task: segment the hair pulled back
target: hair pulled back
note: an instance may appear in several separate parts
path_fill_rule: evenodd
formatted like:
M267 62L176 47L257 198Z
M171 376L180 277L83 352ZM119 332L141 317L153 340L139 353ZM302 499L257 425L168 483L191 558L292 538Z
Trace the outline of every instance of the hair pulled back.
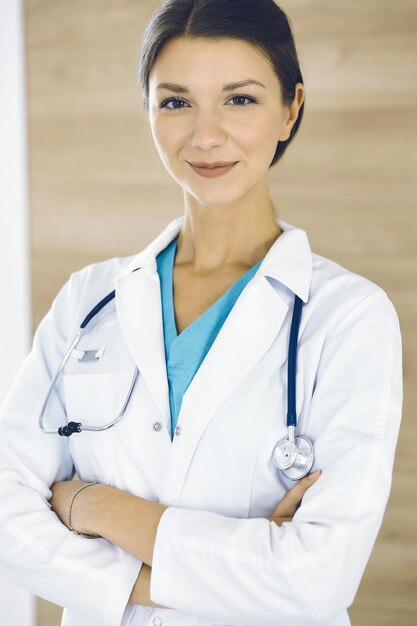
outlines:
M299 64L290 22L283 10L272 0L165 0L162 4L152 15L144 34L140 55L139 68L139 78L142 86L145 111L149 111L149 77L153 66L163 47L171 40L178 37L205 37L215 39L223 37L242 39L258 47L271 63L280 83L281 89L282 105L290 105L294 100L296 83L304 83ZM297 119L291 130L289 138L285 141L279 141L270 167L280 159L297 132L303 116L304 101L300 108Z

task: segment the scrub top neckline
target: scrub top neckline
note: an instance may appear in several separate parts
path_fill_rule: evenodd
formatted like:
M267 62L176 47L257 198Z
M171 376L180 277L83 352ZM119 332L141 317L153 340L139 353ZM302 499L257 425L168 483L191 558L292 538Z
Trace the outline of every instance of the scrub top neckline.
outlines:
M250 268L221 295L215 302L178 334L175 322L173 274L177 244L178 235L160 253L157 257L157 267L160 280L163 330L171 416L171 434L175 430L181 407L183 397L202 363L206 357L243 290L255 274L262 260Z
M166 250L168 267L169 267L169 276L171 277L170 288L168 290L168 301L167 301L170 326L173 330L173 340L184 336L187 331L192 332L196 326L200 325L211 313L214 308L219 306L220 303L227 298L227 297L233 288L234 290L239 283L246 279L247 275L250 271L252 273L262 264L263 258L251 267L236 281L211 305L179 334L178 333L175 317L173 290L173 273L174 263L179 235L177 235L172 242L168 245Z

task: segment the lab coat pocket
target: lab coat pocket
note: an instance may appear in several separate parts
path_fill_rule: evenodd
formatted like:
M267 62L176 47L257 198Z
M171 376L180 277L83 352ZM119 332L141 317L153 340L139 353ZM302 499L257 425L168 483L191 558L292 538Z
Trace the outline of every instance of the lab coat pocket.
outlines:
M118 413L119 409L115 404L119 375L115 373L96 373L92 374L64 374L63 379L67 420L81 423L86 426L96 426L103 427L114 419ZM83 480L96 481L109 484L114 472L114 462L112 452L112 448L109 444L112 433L112 428L100 431L83 431L72 435L69 440L70 449L78 477Z

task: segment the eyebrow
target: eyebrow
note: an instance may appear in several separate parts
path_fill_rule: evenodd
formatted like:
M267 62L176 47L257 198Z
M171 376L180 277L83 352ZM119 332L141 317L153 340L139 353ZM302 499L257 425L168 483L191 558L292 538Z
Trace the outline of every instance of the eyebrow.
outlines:
M222 90L223 92L232 91L239 88L251 85L252 84L257 85L266 89L265 85L258 81L253 79L248 79L246 80L237 82L233 82L225 84ZM189 89L184 86L174 83L167 82L163 82L157 85L156 89L167 89L175 93L189 93Z

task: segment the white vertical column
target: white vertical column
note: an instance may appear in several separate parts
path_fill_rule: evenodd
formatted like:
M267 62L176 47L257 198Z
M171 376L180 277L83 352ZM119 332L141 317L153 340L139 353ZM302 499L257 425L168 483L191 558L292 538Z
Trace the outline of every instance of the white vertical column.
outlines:
M30 298L28 262L27 169L24 51L23 0L0 0L0 209L0 402L4 397L13 380L24 357L28 352L30 337ZM0 623L9 626L33 626L35 622L35 604L33 596L0 576Z

